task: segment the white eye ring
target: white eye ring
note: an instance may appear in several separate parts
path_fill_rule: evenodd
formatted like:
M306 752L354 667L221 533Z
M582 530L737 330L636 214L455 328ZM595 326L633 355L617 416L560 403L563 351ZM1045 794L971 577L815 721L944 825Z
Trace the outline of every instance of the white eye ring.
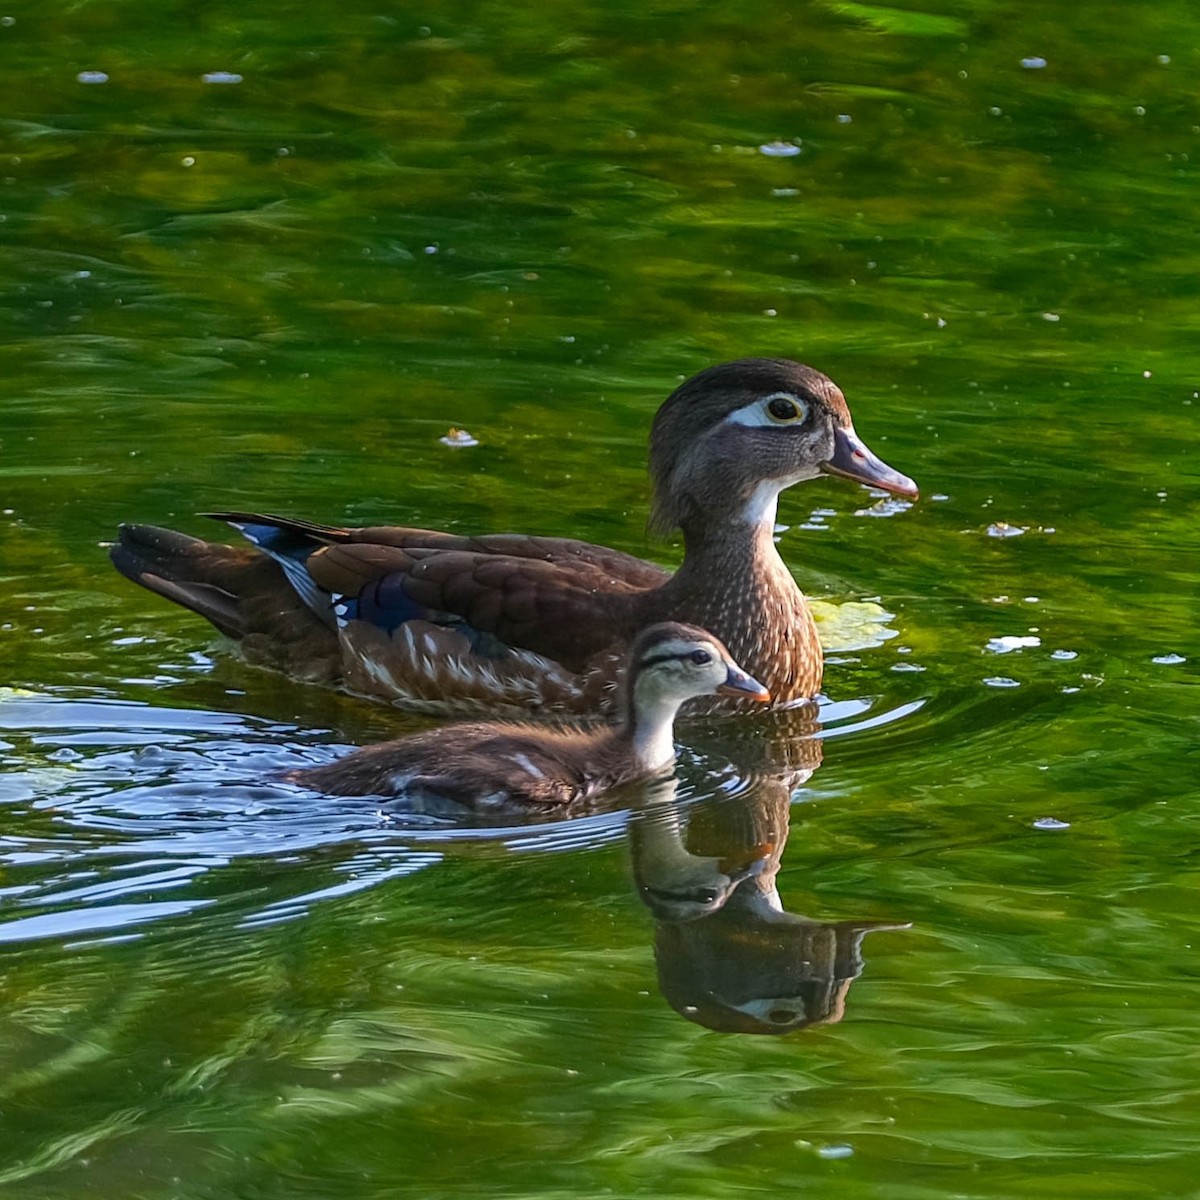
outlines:
M763 398L761 405L763 413L772 425L788 425L804 421L808 415L808 405L794 394L786 392L777 392Z
M754 428L781 428L803 423L809 416L809 404L791 392L780 391L768 395L732 412L725 420L726 424ZM792 411L792 415L781 416L771 411L773 404L783 412Z

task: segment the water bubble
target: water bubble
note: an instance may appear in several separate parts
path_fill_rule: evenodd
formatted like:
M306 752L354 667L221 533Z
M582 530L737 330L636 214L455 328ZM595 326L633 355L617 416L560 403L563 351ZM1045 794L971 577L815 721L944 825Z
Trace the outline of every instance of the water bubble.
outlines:
M1165 54L1161 54L1157 56L1157 62L1161 65L1168 65L1171 61L1170 55Z
M11 16L0 17L0 26L6 27L13 27L16 23L16 19Z
M189 155L181 158L181 164L185 167L192 167L196 161L195 157Z
M453 427L439 441L443 444L453 448L465 448L479 445L479 441L465 429Z
M1160 665L1176 665L1181 664L1187 661L1186 657L1175 653L1170 653L1154 657L1150 660L1155 664Z
M1006 522L1000 521L989 525L986 532L989 537L998 538L1009 538L1021 536L1027 531L1029 527L1014 526Z
M1031 70L1040 69L1044 69L1048 64L1045 58L1038 56L1030 56L1021 59L1020 64L1022 68Z
M818 1157L828 1160L836 1160L845 1159L853 1156L855 1150L848 1144L834 1144L818 1147L816 1151Z
M215 71L206 73L202 77L202 82L206 84L240 84L243 80L243 75L225 71Z
M760 153L769 157L795 157L802 153L801 147L793 143L780 140L776 140L769 143L763 144L758 147Z
M1078 653L1073 651L1061 649L1057 649L1050 654L1051 659L1057 661L1070 661L1078 658Z
M1002 109L997 106L992 106L989 110L990 115L997 117L1002 115Z
M997 676L984 678L983 682L989 687L998 688L1016 688L1020 686L1019 682L1008 677L1001 677Z
M1146 112L1145 106L1138 105L1133 108L1135 115L1144 116Z
M1041 315L1044 321L1056 323L1060 321L1060 315L1056 313L1045 312Z
M852 116L848 114L838 114L836 118L837 122L841 124L848 124L852 122Z
M109 77L105 72L97 70L85 70L78 73L76 77L77 82L84 84L103 84L109 81Z
M1003 636L990 639L987 643L986 649L991 652L999 654L1009 653L1020 649L1040 646L1041 638L1034 636Z
M1034 828L1046 830L1060 830L1070 828L1070 823L1053 817L1041 817L1031 822Z

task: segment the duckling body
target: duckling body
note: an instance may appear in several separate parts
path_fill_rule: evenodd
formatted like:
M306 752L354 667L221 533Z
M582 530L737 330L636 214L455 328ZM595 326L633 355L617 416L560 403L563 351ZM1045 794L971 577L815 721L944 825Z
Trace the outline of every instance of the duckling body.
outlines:
M437 815L517 813L571 811L611 788L660 772L674 763L673 720L680 705L693 697L720 693L762 703L770 699L763 686L740 669L717 638L695 627L677 623L659 623L638 634L629 653L616 724L597 728L543 726L500 722L457 723L359 750L329 765L288 773L291 781L332 794L403 796L410 810Z
M712 630L784 706L810 698L821 686L822 657L816 629L802 594L778 554L773 538L778 493L798 482L828 473L915 497L916 485L875 457L856 436L842 393L825 375L787 359L745 359L704 370L672 392L654 419L649 461L655 490L652 527L682 530L686 553L675 575L629 554L579 541L508 534L468 537L407 527L341 528L252 513L209 514L238 528L258 549L234 549L151 526L125 526L111 557L127 577L206 616L219 630L239 640L248 660L431 711L612 712L622 661L637 631L652 622L680 621Z

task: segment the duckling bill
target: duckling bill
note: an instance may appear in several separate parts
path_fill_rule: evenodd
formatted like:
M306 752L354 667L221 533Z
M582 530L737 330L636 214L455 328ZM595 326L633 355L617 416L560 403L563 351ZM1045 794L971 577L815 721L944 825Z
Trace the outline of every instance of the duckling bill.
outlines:
M637 635L628 657L615 724L591 729L500 722L452 724L356 751L329 765L289 772L286 779L312 789L339 795L402 796L411 811L443 816L570 811L613 788L663 771L674 763L673 722L680 705L694 697L719 694L765 703L771 699L766 689L737 665L719 639L696 627L678 623L658 623Z

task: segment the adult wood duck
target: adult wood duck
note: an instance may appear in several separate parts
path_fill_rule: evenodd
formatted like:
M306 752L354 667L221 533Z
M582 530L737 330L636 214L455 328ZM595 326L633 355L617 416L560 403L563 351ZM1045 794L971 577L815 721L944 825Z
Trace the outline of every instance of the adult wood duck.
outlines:
M610 712L621 661L637 630L660 620L684 621L712 630L784 706L813 696L821 686L822 652L807 604L774 546L777 496L791 485L828 473L913 498L916 485L875 456L857 436L843 394L825 374L790 360L750 358L707 368L678 387L658 410L649 441L654 492L651 528L683 531L684 560L675 574L627 554L576 540L505 534L470 537L403 527L340 528L250 513L208 514L235 527L258 548L237 549L151 526L123 525L111 559L128 578L207 617L220 631L240 641L246 659L310 680L336 684L429 711Z
M756 702L769 701L769 693L735 663L719 640L695 626L669 622L651 626L636 637L625 664L615 725L587 728L497 722L451 724L357 751L327 766L288 772L287 780L333 794L403 796L408 810L435 815L492 814L570 811L615 787L655 774L674 764L673 723L680 705L694 697L721 693Z

